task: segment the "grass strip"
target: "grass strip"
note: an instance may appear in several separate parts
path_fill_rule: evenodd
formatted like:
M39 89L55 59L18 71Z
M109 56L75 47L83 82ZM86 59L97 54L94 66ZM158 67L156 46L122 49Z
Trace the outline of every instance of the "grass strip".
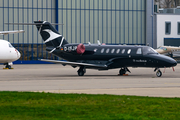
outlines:
M8 120L14 119L23 120L30 120L48 119L55 120L62 119L60 120L67 119L71 119L75 120L84 119L116 119L125 120L129 119L142 120L180 120L180 98L170 98L150 97L128 96L122 95L124 96L114 95L100 95L78 94L57 94L51 93L17 92L0 92L0 119L3 120L9 119Z

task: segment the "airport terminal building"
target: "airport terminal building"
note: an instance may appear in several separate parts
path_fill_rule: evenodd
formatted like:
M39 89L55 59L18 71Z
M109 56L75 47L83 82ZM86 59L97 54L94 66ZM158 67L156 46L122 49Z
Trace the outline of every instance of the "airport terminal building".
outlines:
M153 47L157 45L155 45L153 33L154 33L153 26L155 25L153 20L154 8L154 0L1 0L0 3L0 31L15 30L25 30L25 33L1 36L0 37L2 39L8 40L15 47L19 50L22 56L16 63L42 63L37 60L40 59L60 59L45 51L45 45L35 26L21 25L8 25L4 23L33 23L33 21L41 20L50 22L51 23L62 23L65 25L59 25L54 26L65 38L69 43L97 43L98 39L101 43L112 44L118 44L141 45L145 45L148 44Z

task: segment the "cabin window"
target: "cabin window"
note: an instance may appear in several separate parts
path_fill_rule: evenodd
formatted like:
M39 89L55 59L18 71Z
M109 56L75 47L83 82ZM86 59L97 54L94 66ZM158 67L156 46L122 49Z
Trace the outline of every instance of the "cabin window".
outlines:
M167 35L171 34L171 22L165 22L165 34Z
M180 22L178 22L178 35L180 35Z
M113 49L112 48L111 53L114 53L115 49Z
M142 54L142 49L140 48L138 48L136 54Z
M117 49L116 53L118 54L120 51L120 49Z
M101 48L101 53L105 52L104 51L104 47L102 50Z
M108 50L107 48L106 53L109 53L109 49Z
M127 54L130 54L131 53L131 49L130 48L127 52Z
M122 51L122 54L124 54L125 50L124 48Z

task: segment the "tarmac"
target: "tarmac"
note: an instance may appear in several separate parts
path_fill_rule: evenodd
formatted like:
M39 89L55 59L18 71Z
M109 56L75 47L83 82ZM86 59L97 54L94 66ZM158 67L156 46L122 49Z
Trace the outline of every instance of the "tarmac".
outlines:
M154 68L129 68L131 72L126 76L118 76L119 69L115 69L106 71L102 71L87 69L84 76L78 76L77 73L78 68L73 68L70 66L63 66L59 64L17 64L12 66L15 69L3 69L3 65L1 65L0 74L0 91L22 91L41 92L64 93L70 93L101 94L125 95L147 96L154 97L180 97L180 63L175 68L175 72L173 72L172 68L166 68L164 74L164 68L161 69L162 73L163 73L162 77L157 77L154 71Z

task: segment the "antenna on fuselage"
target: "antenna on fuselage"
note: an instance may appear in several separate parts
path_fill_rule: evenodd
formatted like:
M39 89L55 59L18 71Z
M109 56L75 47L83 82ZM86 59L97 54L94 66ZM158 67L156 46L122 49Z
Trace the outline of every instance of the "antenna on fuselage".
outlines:
M90 44L92 43L88 42L89 45L92 45Z
M97 41L98 45L101 45L100 41L98 39Z

